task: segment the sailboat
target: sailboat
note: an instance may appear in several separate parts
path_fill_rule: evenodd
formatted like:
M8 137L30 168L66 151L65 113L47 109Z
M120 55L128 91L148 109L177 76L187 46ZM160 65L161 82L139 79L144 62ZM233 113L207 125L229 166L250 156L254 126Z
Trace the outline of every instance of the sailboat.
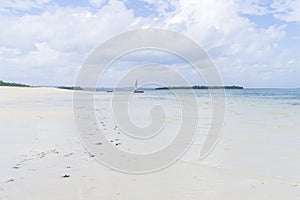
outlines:
M136 80L135 85L134 93L144 93L144 91L138 90L138 80Z

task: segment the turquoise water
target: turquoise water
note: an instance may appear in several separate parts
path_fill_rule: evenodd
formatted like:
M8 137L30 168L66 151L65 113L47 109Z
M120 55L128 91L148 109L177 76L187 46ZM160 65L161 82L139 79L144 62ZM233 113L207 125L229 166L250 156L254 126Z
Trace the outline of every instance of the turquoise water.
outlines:
M288 103L292 105L300 105L300 89L244 89L242 90L226 90L224 91L227 98L255 99L268 100L280 100ZM199 97L208 97L210 92L213 93L218 93L221 91L211 90L212 91L204 90L173 90L177 93L184 94L190 94L194 93ZM163 96L172 94L172 91L168 90L145 90L144 96L145 95L152 95Z
M225 90L226 100L225 106L226 112L223 131L220 140L212 154L204 161L210 165L219 167L245 171L245 172L259 176L266 176L291 181L300 181L300 174L297 172L300 168L300 89L245 89L243 90ZM209 126L209 121L211 116L210 95L208 90L175 90L175 92L185 95L186 98L192 98L195 92L199 106L200 123L199 138L195 142L191 149L183 159L189 162L198 162L201 147L202 137L206 132ZM171 119L177 119L172 124L179 124L180 117L174 118L172 114L176 107L172 91L166 90L145 90L144 94L134 94L139 106L137 111L138 117L142 122L145 121L143 115L152 104L161 104L165 103L166 109L171 111ZM219 93L221 90L211 90L212 93ZM98 94L106 96L107 93Z

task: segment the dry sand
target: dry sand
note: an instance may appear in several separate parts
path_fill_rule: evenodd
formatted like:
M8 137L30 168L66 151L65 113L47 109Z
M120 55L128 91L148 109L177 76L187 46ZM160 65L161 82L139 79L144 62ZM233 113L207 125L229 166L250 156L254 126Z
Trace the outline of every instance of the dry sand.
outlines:
M219 162L213 159L221 158L226 152L226 142L221 141L212 155L208 159L201 162L192 162L184 159L165 169L154 173L142 175L133 175L120 173L103 166L90 156L83 147L77 135L72 112L72 91L49 88L16 88L0 87L0 149L1 153L0 178L0 199L17 200L57 200L96 199L111 200L115 199L132 200L136 199L153 200L168 200L231 199L300 199L299 171L290 171L296 166L279 169L286 170L294 177L280 177L275 173L271 174L257 173L248 169L242 165L236 165L232 167L228 163L242 161L248 159L229 159L225 162ZM245 143L234 147L236 151L242 150L249 146L257 144ZM259 154L257 150L244 155L250 159ZM261 162L252 160L254 166L259 168L259 164L266 165ZM296 155L290 158L295 160L295 164L300 163ZM273 164L271 159L266 169ZM299 152L300 144L295 152ZM271 150L273 155L278 153ZM261 147L267 151L267 147Z

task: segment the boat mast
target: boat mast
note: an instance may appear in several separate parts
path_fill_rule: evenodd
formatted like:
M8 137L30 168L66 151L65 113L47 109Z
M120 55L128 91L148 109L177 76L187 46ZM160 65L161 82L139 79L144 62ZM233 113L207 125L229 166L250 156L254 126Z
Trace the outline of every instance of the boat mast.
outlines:
M137 91L138 87L138 80L136 80L135 85L135 91Z

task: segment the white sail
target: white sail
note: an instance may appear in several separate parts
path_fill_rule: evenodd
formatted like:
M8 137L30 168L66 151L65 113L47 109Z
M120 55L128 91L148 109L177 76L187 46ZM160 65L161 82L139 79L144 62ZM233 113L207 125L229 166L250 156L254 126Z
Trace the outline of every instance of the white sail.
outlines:
M142 91L138 90L138 80L136 80L135 85L134 93L144 93L144 91Z
M138 87L138 80L136 80L135 85L135 91L137 91Z

